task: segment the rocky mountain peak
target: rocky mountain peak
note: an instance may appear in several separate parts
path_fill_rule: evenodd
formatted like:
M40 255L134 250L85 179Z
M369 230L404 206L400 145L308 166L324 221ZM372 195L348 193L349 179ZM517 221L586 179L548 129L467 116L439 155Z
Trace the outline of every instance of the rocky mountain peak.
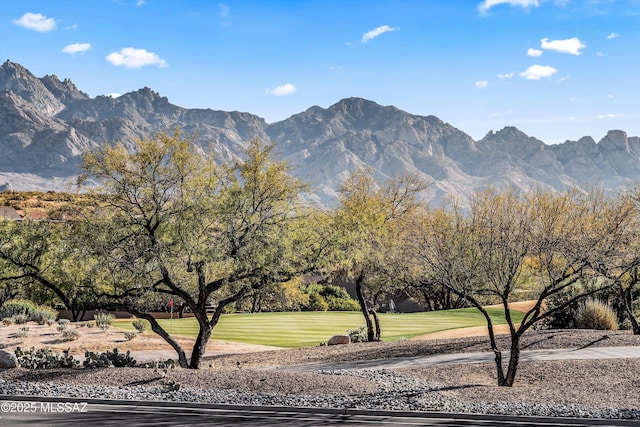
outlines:
M601 148L617 150L621 150L626 152L630 150L628 139L626 132L619 130L610 130L607 134L598 144Z
M508 126L497 132L490 132L478 143L484 145L489 148L512 155L518 158L525 158L545 149L545 144L541 141L535 138L529 136L515 127Z
M80 91L70 79L65 79L61 82L56 75L47 75L40 79L41 81L53 95L63 103L67 105L76 101L81 100L89 99L89 96L85 93Z
M375 102L361 98L353 97L344 99L329 107L328 110L334 113L339 114L347 121L353 124L359 124L363 126L376 125L374 123L395 118L405 113L393 106L383 106Z
M0 89L9 90L21 97L32 105L34 109L52 118L66 106L52 94L43 83L28 70L19 64L7 60L0 68Z

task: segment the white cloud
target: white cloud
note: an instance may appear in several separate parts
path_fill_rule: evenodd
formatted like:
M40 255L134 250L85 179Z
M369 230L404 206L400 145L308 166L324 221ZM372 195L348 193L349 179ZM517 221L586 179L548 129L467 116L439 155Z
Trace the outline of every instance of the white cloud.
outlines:
M478 81L474 83L474 86L477 88L486 88L488 85L488 81Z
M479 12L486 12L493 7L498 5L507 4L511 6L519 6L524 8L535 7L539 6L539 0L485 0L478 6Z
M613 99L614 97L614 95L612 94L608 94L607 97L609 99Z
M219 9L219 13L221 18L223 19L227 19L230 18L231 9L230 6L221 3L221 4L218 5Z
M120 52L111 52L106 58L108 62L115 66L122 66L128 68L140 68L147 65L157 65L160 67L167 67L168 65L165 60L161 58L156 54L152 52L148 52L147 50L128 47L120 50Z
M515 73L513 72L508 72L510 73L498 74L498 78L503 79L510 79L514 77Z
M297 89L293 84L289 83L284 84L276 87L276 88L269 90L266 91L267 94L271 94L276 96L280 96L287 95L295 93Z
M391 27L388 25L383 25L365 33L362 37L361 41L362 43L366 43L384 33L389 32L396 31L399 29L395 27Z
M605 56L603 52L598 52L597 51L596 56L600 57L604 57Z
M74 43L76 44L71 44L64 47L61 51L61 52L73 55L77 53L81 53L83 54L89 50L91 49L91 44L87 43Z
M560 40L550 40L546 38L541 39L541 46L543 49L552 50L561 53L566 53L574 55L579 55L583 53L580 50L586 47L586 46L579 38L575 37L570 39Z
M73 31L77 30L78 26L78 24L76 23L73 24L64 28L66 30L73 30Z
M549 66L533 65L523 72L519 73L519 76L529 80L538 80L549 77L556 73L558 70L554 68Z
M14 24L23 28L40 32L47 32L52 31L56 29L56 24L54 18L49 18L39 13L32 13L28 12L30 13L25 13L22 17L16 20L12 21Z
M607 39L612 39L621 37L620 36L620 34L613 32L611 33L607 36Z
M137 0L136 4L137 6L141 6L145 4L147 2L144 0Z
M490 117L494 117L492 118L498 117L509 116L513 115L513 111L511 110L505 110L507 111L499 112L495 112L490 114Z
M341 65L333 65L335 66L330 66L327 68L331 71L339 71L345 68Z
M527 55L531 57L538 57L542 55L543 53L543 51L538 49L530 48L527 51Z
M602 114L597 116L598 119L602 119L619 118L623 118L626 116L623 114L614 114L611 113L607 114Z

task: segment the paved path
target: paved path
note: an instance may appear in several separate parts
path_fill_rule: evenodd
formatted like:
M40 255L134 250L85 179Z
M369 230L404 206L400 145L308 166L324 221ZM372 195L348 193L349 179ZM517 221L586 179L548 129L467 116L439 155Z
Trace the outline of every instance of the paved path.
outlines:
M296 365L265 369L272 369L302 372L309 372L323 369L330 370L353 369L359 370L364 369L401 369L425 366L460 364L489 363L494 363L494 354L490 352L474 353L440 354L436 355L381 359L348 362ZM596 359L640 358L640 346L626 346L624 347L595 347L571 349L533 350L521 351L520 361L526 361L575 360ZM508 361L508 351L504 357Z

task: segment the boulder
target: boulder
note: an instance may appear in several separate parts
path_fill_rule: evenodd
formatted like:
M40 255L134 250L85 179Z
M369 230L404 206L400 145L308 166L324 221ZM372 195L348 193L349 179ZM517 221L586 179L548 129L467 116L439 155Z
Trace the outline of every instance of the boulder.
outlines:
M18 366L17 361L15 355L9 352L2 350L0 350L0 369L15 368Z
M337 335L332 337L328 340L328 344L329 346L333 345L350 344L351 341L349 336L347 335Z

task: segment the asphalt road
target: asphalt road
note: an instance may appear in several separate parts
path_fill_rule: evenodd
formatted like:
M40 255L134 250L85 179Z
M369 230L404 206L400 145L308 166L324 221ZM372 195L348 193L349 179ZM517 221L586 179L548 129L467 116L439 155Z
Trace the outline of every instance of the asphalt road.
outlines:
M350 409L329 409L277 407L249 407L168 402L139 402L53 398L0 396L0 405L13 405L14 412L0 411L0 426L136 426L323 426L327 425L394 426L516 426L520 427L565 426L640 426L640 421L606 420L590 420L578 419L432 413L371 411Z
M640 426L640 421L526 417L437 413L370 411L351 409L340 409L252 407L175 402L138 402L103 400L85 400L28 396L0 396L0 427L11 426L120 426L303 426L345 425L378 426L382 425L399 426L568 426ZM453 354L340 363L302 365L283 368L298 371L322 369L393 369L440 364L479 363L492 363L493 353L463 353ZM521 360L598 359L617 358L640 358L640 347L607 347L595 348L522 351Z

